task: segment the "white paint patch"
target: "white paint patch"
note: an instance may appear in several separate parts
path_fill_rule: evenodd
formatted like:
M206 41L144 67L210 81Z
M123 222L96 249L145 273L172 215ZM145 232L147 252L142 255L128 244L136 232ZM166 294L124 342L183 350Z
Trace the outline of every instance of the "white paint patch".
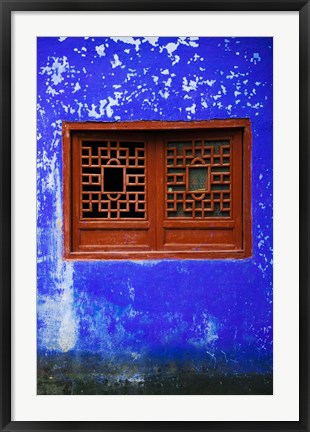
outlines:
M190 45L192 47L198 47L199 45L198 43L194 42L194 40L198 40L200 38L192 38L194 37L190 38L190 42L187 44Z
M253 55L250 61L254 63L255 64L261 61L261 57L260 57L259 53L253 53Z
M63 263L61 272L58 277L55 289L61 290L62 294L55 294L51 297L46 295L40 299L40 303L38 307L38 316L44 323L40 332L43 344L48 349L66 352L74 348L77 340L78 326L78 320L75 314L73 304L74 304L73 293L73 263ZM47 259L45 256L40 259L43 261Z
M216 100L222 97L220 92L219 94L212 96L214 100Z
M132 37L112 37L111 39L116 42L120 41L127 44L134 45L137 52L139 49L139 47L141 43L140 39L135 39Z
M61 312L60 316L61 316L59 332L58 339L58 343L60 348L64 353L74 348L77 340L77 318L74 311L73 284L73 262L66 262L64 265L62 285L63 289L63 294L61 298L60 310Z
M118 55L116 54L114 54L114 61L111 61L112 68L115 68L122 65L122 63L119 59Z
M129 69L130 73L127 74L127 80L130 81L131 79L131 77L135 77L137 75L136 71L135 71L131 69Z
M59 94L59 92L58 92L53 88L50 86L49 85L46 91L46 93L52 95L54 98L54 96Z
M180 60L180 57L177 55L174 56L174 61L172 62L172 66L173 65L177 64Z
M98 113L96 112L96 108L97 106L93 104L91 106L91 110L88 109L88 116L94 118L98 119L99 118L101 117L100 113Z
M112 106L117 106L119 105L119 101L122 97L122 93L120 92L115 92L114 95L115 95L115 99L111 98L113 97L108 97L108 102L109 102L107 106L106 107L106 113L109 118L111 118L114 112L114 111L112 108Z
M61 76L65 71L69 69L69 64L67 59L64 55L62 59L57 58L53 58L54 61L51 67L50 66L42 67L41 69L41 73L42 75L46 73L47 75L51 75L51 80L54 85L57 85L65 79Z
M219 339L218 332L218 326L214 317L210 316L207 312L203 312L201 316L193 316L193 329L195 329L195 336L188 341L193 345L198 348L206 348L206 353L210 354L209 349L213 345L215 341Z
M197 77L195 81L194 80L190 80L189 83L186 77L183 77L182 90L188 92L193 90L197 90L198 79Z
M76 93L77 91L81 89L79 82L76 82L74 89L72 93Z
M209 343L213 342L218 339L217 328L215 324L212 320L209 320L207 325L206 332L206 339L207 343Z
M177 43L169 43L164 47L167 51L169 55L170 53L170 55L178 48L179 44Z
M142 42L148 42L152 45L154 46L158 46L158 39L160 38L156 37L145 37Z
M49 192L53 192L55 188L55 173L57 156L54 152L54 155L49 159L45 150L42 153L41 161L38 161L38 168L42 168L45 172L45 177L41 179L42 188L42 192L44 193Z
M130 280L128 278L128 285L127 283L129 294L130 299L133 301L135 300L135 291L133 286Z
M105 47L102 43L102 45L98 46L95 47L97 53L100 57L105 56Z
M62 120L58 120L54 123L57 133L51 147L55 148L55 152L49 160L44 152L38 165L41 166L46 174L41 180L46 186L46 190L50 191L55 197L53 207L53 221L50 226L50 230L49 234L50 242L47 255L40 256L41 262L45 261L49 261L52 274L50 276L54 282L54 286L50 287L51 294L46 296L42 296L38 305L38 314L39 318L43 323L40 333L41 343L48 349L66 352L74 348L77 340L78 328L78 318L75 314L74 307L73 284L73 263L63 261L62 256L62 214L61 191L61 185L59 168L57 164L57 149L59 141L58 135L61 131L60 126ZM38 245L40 245L40 232L38 232Z
M78 107L78 111L77 112L80 119L81 117L81 111L83 107L83 103L78 101L78 100L75 99L74 101L77 103Z
M164 83L166 87L171 87L172 79L170 78L169 77L167 81L163 81L163 83Z
M188 112L192 114L195 114L196 108L196 104L194 103L191 107L187 107L186 110Z
M132 263L138 265L148 267L152 267L157 265L161 262L160 261L150 260L138 260L136 261L132 261ZM166 261L167 263L167 260Z
M161 90L160 89L159 94L162 98L167 99L168 99L169 95L169 92L166 88L164 92Z
M207 85L211 87L213 86L213 84L217 81L215 80L206 80Z

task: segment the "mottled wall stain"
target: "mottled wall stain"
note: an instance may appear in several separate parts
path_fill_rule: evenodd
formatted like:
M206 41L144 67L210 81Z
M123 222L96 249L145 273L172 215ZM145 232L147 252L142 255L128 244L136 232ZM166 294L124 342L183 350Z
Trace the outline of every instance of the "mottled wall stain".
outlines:
M209 365L228 365L230 371L266 372L272 371L272 38L159 38L155 37L63 38L38 38L38 124L37 137L38 171L37 185L38 193L38 348L40 355L65 352L99 354L102 358L135 363L151 364L169 359L181 361L204 362ZM253 131L252 179L253 239L253 258L241 260L175 260L112 262L65 262L62 258L63 233L62 196L62 152L61 129L62 121L199 120L230 117L251 118Z

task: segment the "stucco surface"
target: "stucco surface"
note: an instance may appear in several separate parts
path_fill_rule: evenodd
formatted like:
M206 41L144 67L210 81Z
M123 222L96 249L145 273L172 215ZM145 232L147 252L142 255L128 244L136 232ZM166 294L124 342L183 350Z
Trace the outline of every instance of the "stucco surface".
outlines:
M229 375L244 374L270 374L272 370L272 38L119 38L80 38L38 38L37 125L37 206L38 242L37 255L38 321L37 336L39 365L45 359L75 358L85 363L85 356L94 355L97 364L118 364L125 380L144 375L160 365L178 368L188 364L195 371ZM233 118L250 118L252 125L252 219L253 257L240 260L80 261L64 261L62 257L63 238L62 189L62 121L81 121L180 120L184 121Z

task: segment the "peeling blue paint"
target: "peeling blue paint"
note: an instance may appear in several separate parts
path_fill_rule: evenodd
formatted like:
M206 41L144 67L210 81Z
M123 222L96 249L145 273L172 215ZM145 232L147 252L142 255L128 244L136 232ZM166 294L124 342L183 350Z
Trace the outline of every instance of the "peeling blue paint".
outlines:
M67 352L99 354L102 358L152 364L169 359L192 361L194 365L203 362L229 366L229 372L271 373L272 367L272 38L160 38L154 37L76 38L38 38L38 102L37 141L38 173L37 181L38 199L38 355ZM253 131L252 180L253 258L241 260L170 260L126 262L65 262L62 258L63 229L62 200L62 148L61 121L197 120L232 118L251 118Z

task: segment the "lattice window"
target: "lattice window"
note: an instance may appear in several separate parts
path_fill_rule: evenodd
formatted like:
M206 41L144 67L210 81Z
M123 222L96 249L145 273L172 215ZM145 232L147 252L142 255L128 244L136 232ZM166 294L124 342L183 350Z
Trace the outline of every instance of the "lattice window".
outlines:
M167 147L167 195L167 218L208 218L213 217L217 218L230 216L231 191L230 154L230 145L229 141L207 141L202 139L184 142L168 142Z
M81 198L81 215L83 219L101 219L116 220L142 218L146 218L146 199L145 164L145 150L143 142L107 141L82 141L81 156L82 177Z
M63 123L64 169L64 257L78 259L134 259L181 258L243 258L251 255L251 158L250 121L242 119L196 122L69 123Z

